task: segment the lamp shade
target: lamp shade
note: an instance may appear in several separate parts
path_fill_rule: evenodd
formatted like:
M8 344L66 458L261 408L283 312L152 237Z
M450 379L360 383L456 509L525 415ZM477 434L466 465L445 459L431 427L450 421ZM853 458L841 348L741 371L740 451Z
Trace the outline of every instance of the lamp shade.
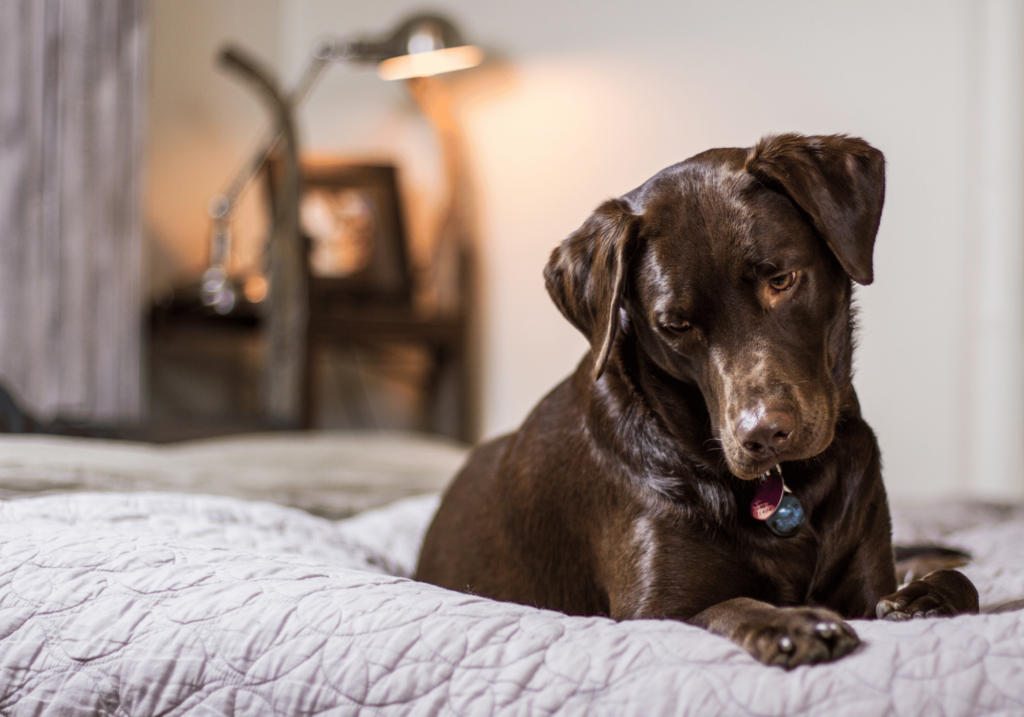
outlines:
M447 19L439 15L421 14L406 19L387 39L375 41L359 40L348 45L348 60L378 62L378 74L382 79L394 80L433 75L476 66L483 60L483 53L479 48L465 43L456 27Z

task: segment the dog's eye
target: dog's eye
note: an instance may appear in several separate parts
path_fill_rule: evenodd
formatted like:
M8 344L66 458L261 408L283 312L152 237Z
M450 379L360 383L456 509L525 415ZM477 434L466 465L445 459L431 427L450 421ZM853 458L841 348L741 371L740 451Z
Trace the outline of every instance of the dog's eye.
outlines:
M792 272L780 275L773 277L769 280L769 284L773 290L780 292L785 291L791 288L795 282L796 276L796 272Z
M689 331L693 328L692 325L684 321L675 322L662 324L662 328L668 331L676 333L683 333Z

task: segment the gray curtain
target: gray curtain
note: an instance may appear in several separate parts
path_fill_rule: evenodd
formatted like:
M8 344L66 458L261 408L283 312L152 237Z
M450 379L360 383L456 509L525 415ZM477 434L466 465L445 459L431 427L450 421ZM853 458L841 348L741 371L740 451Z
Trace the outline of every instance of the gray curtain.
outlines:
M0 5L0 380L43 418L56 415L95 420L122 420L137 417L141 409L141 253L141 163L146 51L144 0L1 0Z

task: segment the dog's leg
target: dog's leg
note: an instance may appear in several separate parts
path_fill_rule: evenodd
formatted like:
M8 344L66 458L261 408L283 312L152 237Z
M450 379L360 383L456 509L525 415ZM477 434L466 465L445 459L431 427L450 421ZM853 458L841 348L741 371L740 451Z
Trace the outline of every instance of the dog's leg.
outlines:
M880 599L876 607L876 614L879 619L896 620L905 620L919 617L948 616L965 613L979 613L979 599L978 592L969 579L955 569L938 570L910 583L896 592Z
M849 653L859 645L859 638L851 627L834 611L817 607L777 607L751 598L734 598L712 606L690 619L690 623L704 628L713 633L730 639L764 664L780 666L789 669L801 665L835 660Z

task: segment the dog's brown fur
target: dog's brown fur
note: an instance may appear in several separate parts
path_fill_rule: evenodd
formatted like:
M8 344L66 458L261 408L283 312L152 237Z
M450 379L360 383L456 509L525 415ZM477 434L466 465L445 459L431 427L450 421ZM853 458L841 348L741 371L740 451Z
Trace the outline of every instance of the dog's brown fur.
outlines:
M517 432L477 447L446 496L424 542L416 578L449 588L580 615L682 619L729 637L763 662L791 666L838 658L859 644L843 617L905 617L977 610L977 592L959 572L942 570L896 593L889 515L875 436L862 418L851 378L853 343L852 282L872 282L872 252L885 194L883 155L859 138L785 135L765 138L753 149L715 149L668 168L622 198L606 202L553 253L544 274L554 303L593 345L575 373L542 400ZM778 463L808 518L794 537L777 538L749 514L754 479Z

